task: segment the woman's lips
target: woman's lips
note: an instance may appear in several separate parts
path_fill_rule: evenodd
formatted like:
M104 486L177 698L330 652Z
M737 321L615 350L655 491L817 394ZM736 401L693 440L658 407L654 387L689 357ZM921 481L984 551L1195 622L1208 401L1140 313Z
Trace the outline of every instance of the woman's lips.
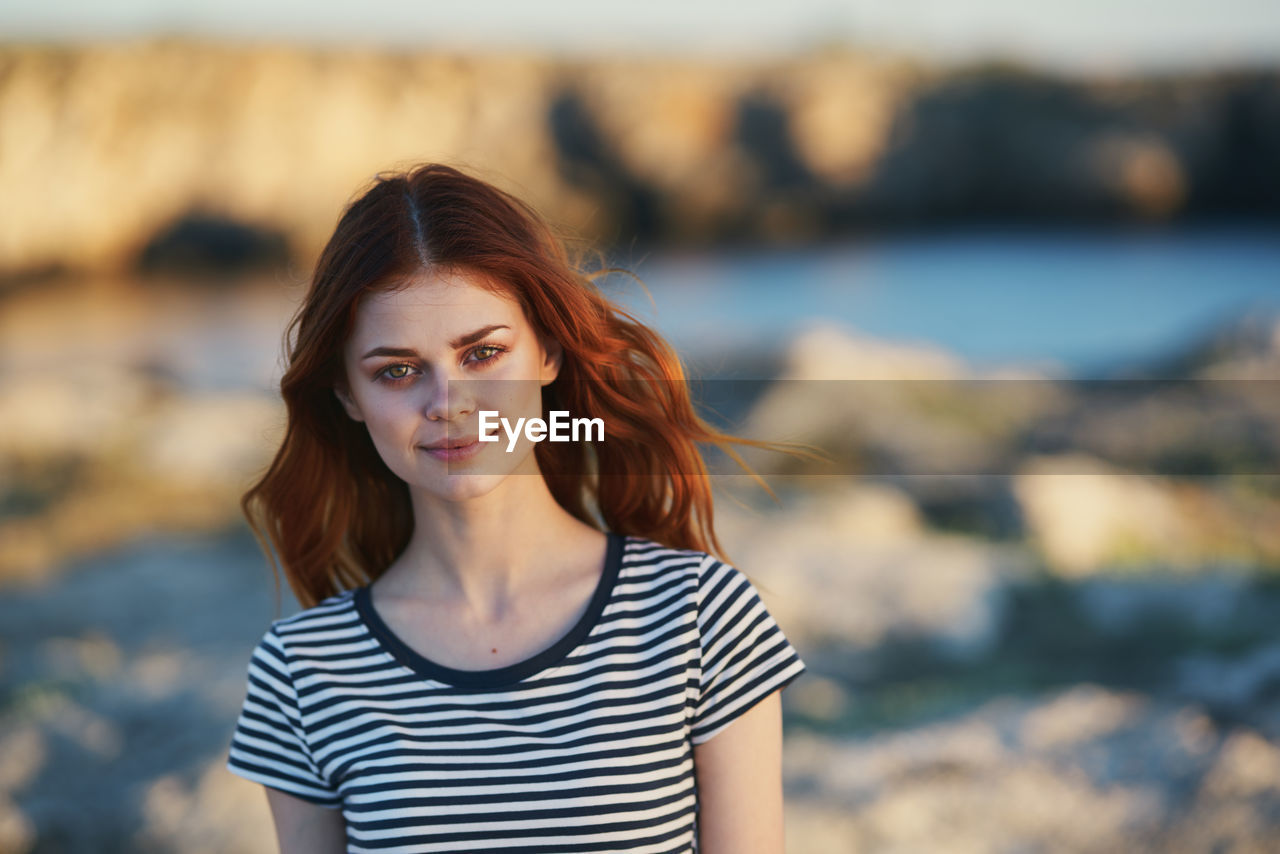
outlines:
M428 454L439 460L446 461L458 461L467 459L479 452L483 448L478 439L467 445L450 448L423 448Z

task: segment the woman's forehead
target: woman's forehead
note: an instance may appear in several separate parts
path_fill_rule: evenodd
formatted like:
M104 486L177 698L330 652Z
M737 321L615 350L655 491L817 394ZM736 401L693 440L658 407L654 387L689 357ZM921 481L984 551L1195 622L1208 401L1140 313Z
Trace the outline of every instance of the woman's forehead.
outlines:
M365 300L376 303L380 302L395 306L458 304L476 303L489 304L496 301L513 302L512 297L491 278L466 270L421 271L389 288L385 288L366 295Z
M451 327L482 320L488 323L502 323L514 327L523 321L523 314L515 300L504 293L480 286L474 278L455 274L451 276L419 277L396 289L371 293L363 297L357 309L354 337L397 330L416 330L419 335L428 331L449 335L457 331Z

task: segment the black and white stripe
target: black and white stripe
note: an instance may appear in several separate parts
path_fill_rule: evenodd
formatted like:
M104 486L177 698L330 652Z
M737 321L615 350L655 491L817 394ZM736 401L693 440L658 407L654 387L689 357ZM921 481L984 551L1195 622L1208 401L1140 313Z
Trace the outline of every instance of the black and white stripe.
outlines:
M503 850L527 852L696 851L693 746L713 737L746 710L806 669L743 573L704 552L668 548L646 538L610 534L607 563L592 601L577 624L551 648L509 667L484 671L451 670L420 656L393 634L369 604L368 587L348 590L270 626L251 656L244 705L233 736L227 766L235 774L343 812L350 852L446 852Z

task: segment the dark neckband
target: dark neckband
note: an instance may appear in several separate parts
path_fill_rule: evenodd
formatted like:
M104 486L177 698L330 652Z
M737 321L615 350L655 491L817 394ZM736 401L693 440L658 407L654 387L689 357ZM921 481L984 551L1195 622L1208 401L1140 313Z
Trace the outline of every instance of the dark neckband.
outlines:
M353 597L355 607L366 625L397 661L423 677L457 687L474 688L497 688L521 681L559 662L584 640L595 626L612 594L620 570L625 544L625 536L607 531L608 544L603 572L584 613L568 632L546 649L522 661L500 668L485 670L465 670L447 667L431 660L411 649L385 624L372 605L369 584L356 588Z

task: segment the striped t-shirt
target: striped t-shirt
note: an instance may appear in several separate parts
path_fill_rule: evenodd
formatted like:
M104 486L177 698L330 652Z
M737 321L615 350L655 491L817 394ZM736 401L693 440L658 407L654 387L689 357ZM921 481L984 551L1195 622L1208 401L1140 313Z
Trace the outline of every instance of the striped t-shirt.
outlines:
M518 664L482 671L457 670L430 661L398 639L371 606L368 586L342 592L294 615L273 622L251 655L244 704L232 738L227 768L243 777L344 813L348 852L447 852L504 850L526 852L696 852L696 795L692 748L713 737L749 708L802 673L806 667L764 606L754 586L739 570L702 551L669 548L649 539L610 533L604 573L582 618L557 643Z

